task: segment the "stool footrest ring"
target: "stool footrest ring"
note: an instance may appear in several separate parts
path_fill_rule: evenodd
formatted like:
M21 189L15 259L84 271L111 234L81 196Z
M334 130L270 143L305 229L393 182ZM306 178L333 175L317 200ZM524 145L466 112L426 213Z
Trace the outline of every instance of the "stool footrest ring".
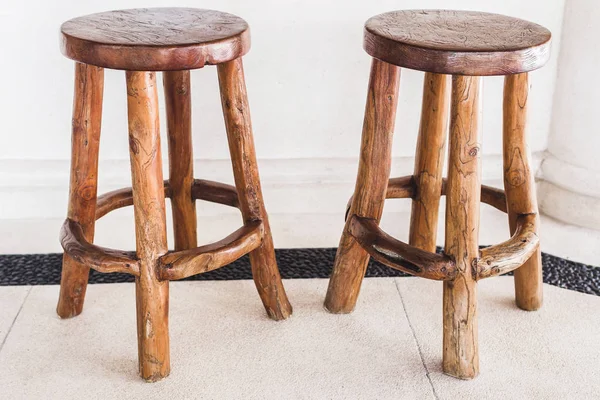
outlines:
M183 279L190 276L214 270L231 263L246 254L259 247L262 243L264 232L264 226L262 221L250 221L230 235L220 241L210 244L183 251L170 252L160 258L158 270L159 279L164 280L176 280Z
M239 208L239 202L236 187L226 184L207 180L195 179L191 191L193 199L197 199L212 202L237 208ZM96 209L96 220L116 209L133 205L133 198L132 187L112 191L98 197ZM165 179L164 183L165 197L170 199L171 191L169 181Z
M445 255L428 252L409 245L390 236L380 229L376 220L352 215L349 224L349 232L374 259L390 267L409 274L434 280L454 280L456 269L454 262Z
M518 268L530 258L539 246L539 239L536 228L537 214L522 214L517 217L516 223L517 227L513 236L508 240L502 243L482 249L480 252L480 257L477 263L477 280L504 274L512 271Z
M116 272L127 273L136 276L140 275L139 261L136 258L135 252L130 252L122 251L101 247L88 242L79 223L71 219L67 218L62 226L60 234L60 241L65 253L78 262L102 273L111 273Z
M157 273L160 280L176 280L216 269L228 264L257 248L262 244L264 233L264 225L262 221L247 221L244 226L225 238L217 242L187 250L167 253L160 258ZM75 221L67 218L61 230L61 243L66 254L81 263L102 273L125 272L136 276L140 276L140 267L135 252L127 252L100 247L88 242L85 237L81 225ZM198 199L239 208L239 200L236 187L213 181L195 179L191 189L191 195L194 200ZM133 188L125 188L110 192L98 197L95 218L99 219L114 210L133 205ZM168 179L164 183L165 197L171 197L171 189Z
M352 198L350 198L345 217L350 217L349 226L349 232L374 259L390 267L412 275L438 280L453 280L456 271L454 261L447 256L427 252L409 245L390 236L379 228L377 221L355 215L350 216ZM473 265L474 275L478 280L510 272L518 268L530 258L539 246L539 238L537 234L537 214L522 214L517 217L517 227L514 234L509 240L481 250L480 255ZM389 179L387 189L386 198L415 198L417 191L415 176L406 176ZM502 212L507 212L506 196L503 190L483 185L481 185L481 202L488 204ZM443 179L441 187L441 195L445 195L447 180Z
M416 181L413 175L399 177L389 179L386 194L386 199L390 199L415 198L417 192ZM490 205L498 210L507 213L506 198L503 190L485 185L481 185L481 202ZM446 190L447 180L445 177L442 182L441 195L446 195ZM346 217L348 217L353 196L349 198L346 210Z

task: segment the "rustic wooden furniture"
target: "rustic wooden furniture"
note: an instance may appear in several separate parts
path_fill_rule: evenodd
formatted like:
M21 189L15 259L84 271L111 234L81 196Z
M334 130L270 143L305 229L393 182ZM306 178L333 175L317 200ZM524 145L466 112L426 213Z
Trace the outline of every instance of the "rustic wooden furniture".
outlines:
M549 56L551 33L537 24L500 15L476 12L435 10L386 12L367 20L364 32L364 49L373 57L363 129L360 159L355 191L350 203L325 302L326 309L334 313L348 313L354 309L369 256L388 266L419 277L444 281L443 300L443 371L464 380L475 377L479 369L478 353L476 284L477 280L515 271L516 305L525 310L536 310L542 305L542 277L538 234L538 212L525 132L529 85L527 72L543 66ZM425 71L424 93L414 172L411 176L389 179L392 141L401 67ZM480 185L480 76L505 75L503 135L504 191ZM480 250L478 244L480 201L508 213L512 237L503 243ZM412 211L408 244L393 238L379 228L385 198L412 198ZM447 196L445 246L442 254L435 254L438 209L441 194ZM448 112L450 116L448 179L441 178L448 125Z
M90 267L100 272L125 272L135 276L136 287L139 372L144 380L155 381L167 376L170 370L168 323L168 282L219 268L249 253L256 287L269 317L275 320L286 319L292 312L277 267L269 224L262 198L241 57L250 49L249 27L244 20L234 15L211 10L176 8L156 8L105 12L72 19L61 26L63 54L76 61L74 106L72 124L72 160L68 216L61 230L61 242L65 252L57 313L64 319L81 314ZM191 117L190 70L217 64L222 104L236 187L215 182L193 179ZM103 90L103 68L126 70L126 77L132 188L122 189L97 197L97 177ZM197 198L241 209L244 226L220 241L197 247L195 202ZM134 205L136 232L136 252L117 251L92 244L95 221L114 209ZM156 76L155 71L163 71L163 79L168 127L169 179L163 182ZM165 197L171 198L175 237L174 252L167 248L165 212Z

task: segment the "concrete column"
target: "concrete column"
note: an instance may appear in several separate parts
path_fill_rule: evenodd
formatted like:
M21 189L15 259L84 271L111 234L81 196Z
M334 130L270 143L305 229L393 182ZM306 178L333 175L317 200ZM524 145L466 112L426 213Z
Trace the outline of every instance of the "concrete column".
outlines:
M560 49L554 48L559 52L558 74L554 99L552 121L547 154L541 166L538 198L541 212L566 223L600 230L600 78L598 72L600 64L600 2L585 0L567 0L565 5L564 22Z

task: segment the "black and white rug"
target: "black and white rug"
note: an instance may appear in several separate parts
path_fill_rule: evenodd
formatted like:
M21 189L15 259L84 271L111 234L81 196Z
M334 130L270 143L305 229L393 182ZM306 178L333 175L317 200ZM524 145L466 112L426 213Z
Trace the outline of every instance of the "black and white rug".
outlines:
M19 285L48 285L60 283L60 275L62 254L30 254L26 255L0 255L0 286ZM552 285L585 293L600 296L600 268L579 263L542 253L544 282ZM276 252L279 268L284 279L319 278L328 278L333 264L336 248L305 248L303 249L278 249ZM245 256L229 265L217 270L187 278L186 280L239 280L252 278L250 269L249 258ZM92 270L90 274L90 283L103 283L132 282L134 278L130 275L117 273L109 274L102 274ZM387 267L371 259L366 276L371 277L385 277L408 276L401 272Z

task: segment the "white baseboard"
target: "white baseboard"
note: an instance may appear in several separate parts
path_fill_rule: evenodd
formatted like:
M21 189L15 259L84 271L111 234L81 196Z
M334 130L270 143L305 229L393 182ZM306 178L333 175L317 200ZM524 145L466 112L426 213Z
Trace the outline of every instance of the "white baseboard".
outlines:
M544 155L544 159L539 171L538 199L541 212L551 216L563 222L591 229L600 230L600 171L596 169L582 168L560 159L548 152Z

